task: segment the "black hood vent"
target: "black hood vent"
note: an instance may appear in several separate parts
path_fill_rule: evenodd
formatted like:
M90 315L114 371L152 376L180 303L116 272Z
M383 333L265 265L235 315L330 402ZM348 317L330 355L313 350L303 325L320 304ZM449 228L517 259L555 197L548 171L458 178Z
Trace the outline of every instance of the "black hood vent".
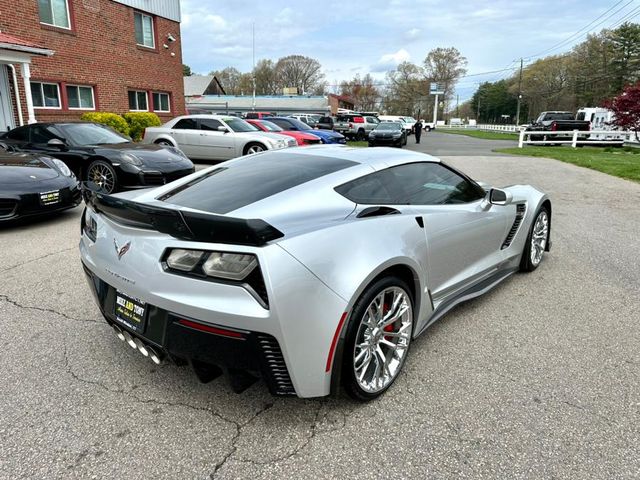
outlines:
M525 204L516 204L516 214L514 222L510 230L501 247L501 249L507 249L511 244L521 224L525 214L526 208Z

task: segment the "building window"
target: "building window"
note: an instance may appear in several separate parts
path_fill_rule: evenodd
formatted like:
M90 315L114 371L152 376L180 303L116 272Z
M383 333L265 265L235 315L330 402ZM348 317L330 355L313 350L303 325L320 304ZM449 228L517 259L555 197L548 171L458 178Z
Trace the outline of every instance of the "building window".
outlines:
M67 85L66 89L69 109L86 109L91 110L95 109L95 105L93 87L89 86Z
M151 48L155 48L154 32L153 17L138 12L134 12L134 19L136 42L139 45Z
M155 112L170 112L169 94L165 93L157 92L153 92L153 107Z
M30 82L33 104L35 108L46 108L59 109L61 108L60 97L60 93L58 84L54 83Z
M148 111L147 91L135 91L131 90L128 91L129 105L129 110L134 111Z
M70 29L70 20L68 0L38 0L39 4L39 14L41 23L66 29Z

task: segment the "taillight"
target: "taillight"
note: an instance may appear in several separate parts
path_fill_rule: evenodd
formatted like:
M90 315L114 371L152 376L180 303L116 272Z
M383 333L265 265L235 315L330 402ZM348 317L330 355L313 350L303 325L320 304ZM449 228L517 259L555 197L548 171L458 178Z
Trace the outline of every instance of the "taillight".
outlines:
M244 340L246 338L244 333L239 331L231 330L224 328L216 327L189 320L183 319L179 319L178 322L179 324L192 329L225 337Z
M353 121L356 123L364 123L364 117L355 117L354 116Z
M551 127L551 131L557 131L557 124L556 122L552 122Z
M338 325L335 331L329 351L325 368L325 372L330 372L332 367L334 355L338 340L344 324L347 317L347 312L344 312L341 317L339 321Z

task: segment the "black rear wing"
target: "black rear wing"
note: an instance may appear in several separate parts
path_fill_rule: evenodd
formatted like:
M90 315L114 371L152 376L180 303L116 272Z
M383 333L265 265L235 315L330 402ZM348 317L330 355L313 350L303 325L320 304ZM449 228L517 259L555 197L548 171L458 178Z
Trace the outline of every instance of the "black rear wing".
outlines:
M284 234L261 219L242 219L213 214L184 211L139 203L109 195L83 185L82 191L85 203L98 213L102 214L120 224L137 228L152 230L167 234L179 239L200 242L219 243L239 245L262 246L270 241L283 237Z

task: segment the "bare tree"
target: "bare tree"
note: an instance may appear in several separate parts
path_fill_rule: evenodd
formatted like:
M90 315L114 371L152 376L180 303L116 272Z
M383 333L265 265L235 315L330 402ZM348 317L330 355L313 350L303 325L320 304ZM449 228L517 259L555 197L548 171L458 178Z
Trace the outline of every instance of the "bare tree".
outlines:
M272 95L282 93L280 86L279 87L275 64L271 59L260 59L257 63L253 72L256 84L256 93L262 95Z
M370 74L367 74L361 78L358 73L352 80L340 82L340 94L350 96L354 101L356 110L365 111L371 111L377 109L380 101L380 92L374 83L373 79Z
M324 90L324 75L321 70L321 65L317 60L301 55L291 55L279 59L276 64L275 68L278 80L278 84L284 87L292 87L297 88L302 93L317 93L321 90Z
M234 95L240 94L241 90L241 77L242 75L240 71L233 67L227 67L222 70L210 72L210 75L214 75L219 81L227 94Z
M402 62L394 70L387 73L387 88L384 95L383 102L383 109L389 114L416 115L419 110L424 115L429 104L428 99L428 79L426 78L424 69L410 62Z
M455 85L460 78L466 74L467 59L454 47L444 48L440 47L430 51L424 61L425 75L443 86L445 97L448 101L452 96Z

